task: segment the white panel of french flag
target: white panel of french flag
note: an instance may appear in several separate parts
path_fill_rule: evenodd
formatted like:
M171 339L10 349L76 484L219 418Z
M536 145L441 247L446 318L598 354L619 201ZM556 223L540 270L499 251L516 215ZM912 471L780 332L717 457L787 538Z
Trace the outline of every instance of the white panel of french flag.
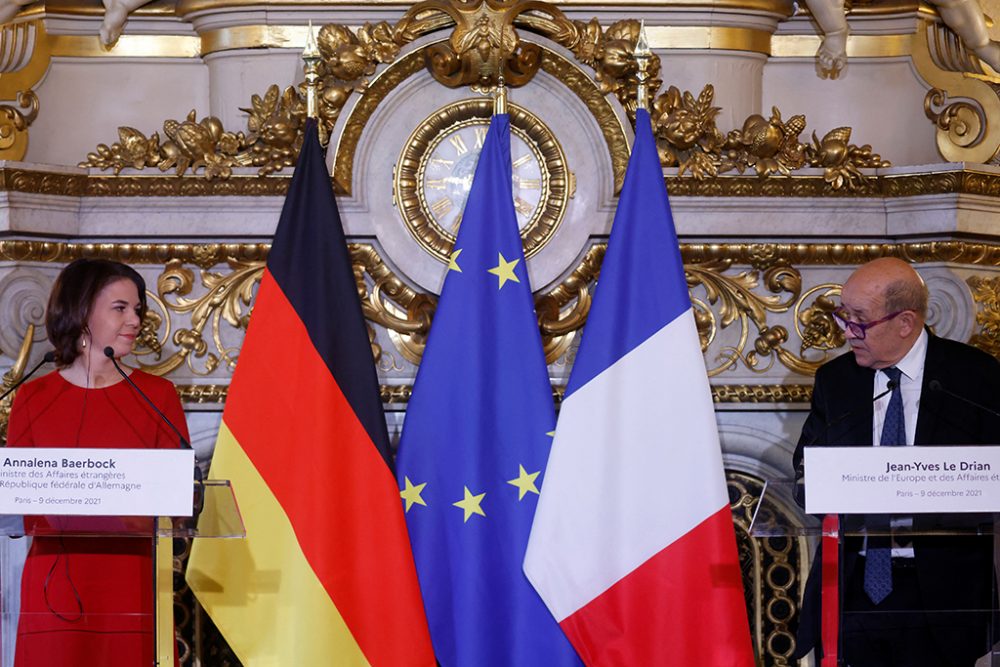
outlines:
M587 665L698 665L752 667L754 663L734 533L711 394L649 116L643 109L637 113L636 139L593 303L562 406L523 569Z

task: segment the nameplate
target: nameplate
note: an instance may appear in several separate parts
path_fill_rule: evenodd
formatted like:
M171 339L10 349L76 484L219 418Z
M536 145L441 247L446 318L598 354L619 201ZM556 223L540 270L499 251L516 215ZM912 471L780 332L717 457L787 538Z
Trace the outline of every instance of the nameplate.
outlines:
M846 447L813 446L804 449L806 512L812 514L894 513L905 514L981 512L1000 512L1000 446L906 446L878 447L868 446Z
M111 449L68 448L0 448L0 514L23 515L136 516L192 516L194 455L192 450Z

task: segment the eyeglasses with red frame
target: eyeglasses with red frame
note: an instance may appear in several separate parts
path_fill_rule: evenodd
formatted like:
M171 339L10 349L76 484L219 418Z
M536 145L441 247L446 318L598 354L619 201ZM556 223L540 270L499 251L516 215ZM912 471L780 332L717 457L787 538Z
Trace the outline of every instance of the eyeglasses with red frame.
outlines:
M906 309L893 312L879 319L869 322L857 322L849 319L844 308L838 308L832 313L838 324L844 330L850 330L854 337L860 340L864 340L866 336L866 332L873 327L891 320L903 313Z

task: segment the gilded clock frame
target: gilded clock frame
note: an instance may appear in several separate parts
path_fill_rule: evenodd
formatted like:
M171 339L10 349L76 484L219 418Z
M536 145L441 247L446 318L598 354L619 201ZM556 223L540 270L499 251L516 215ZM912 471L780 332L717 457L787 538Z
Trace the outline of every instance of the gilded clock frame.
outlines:
M405 144L393 172L393 192L394 202L408 231L422 248L441 262L447 263L455 237L436 223L429 209L421 185L424 169L434 147L450 133L469 124L488 123L493 111L493 101L486 97L460 100L444 106L428 115L412 132ZM531 257L545 247L560 226L573 193L575 177L569 169L564 151L555 135L542 120L526 109L515 104L508 104L511 132L523 139L539 162L541 175L541 196L537 207L521 232L526 259Z

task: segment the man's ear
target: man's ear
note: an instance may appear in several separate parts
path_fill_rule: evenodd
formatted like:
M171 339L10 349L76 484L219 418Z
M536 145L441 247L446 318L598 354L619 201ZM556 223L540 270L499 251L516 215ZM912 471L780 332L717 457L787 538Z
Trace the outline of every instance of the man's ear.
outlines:
M900 324L900 328L899 329L901 337L907 337L913 334L914 331L922 326L922 323L914 310L905 310L898 317Z

